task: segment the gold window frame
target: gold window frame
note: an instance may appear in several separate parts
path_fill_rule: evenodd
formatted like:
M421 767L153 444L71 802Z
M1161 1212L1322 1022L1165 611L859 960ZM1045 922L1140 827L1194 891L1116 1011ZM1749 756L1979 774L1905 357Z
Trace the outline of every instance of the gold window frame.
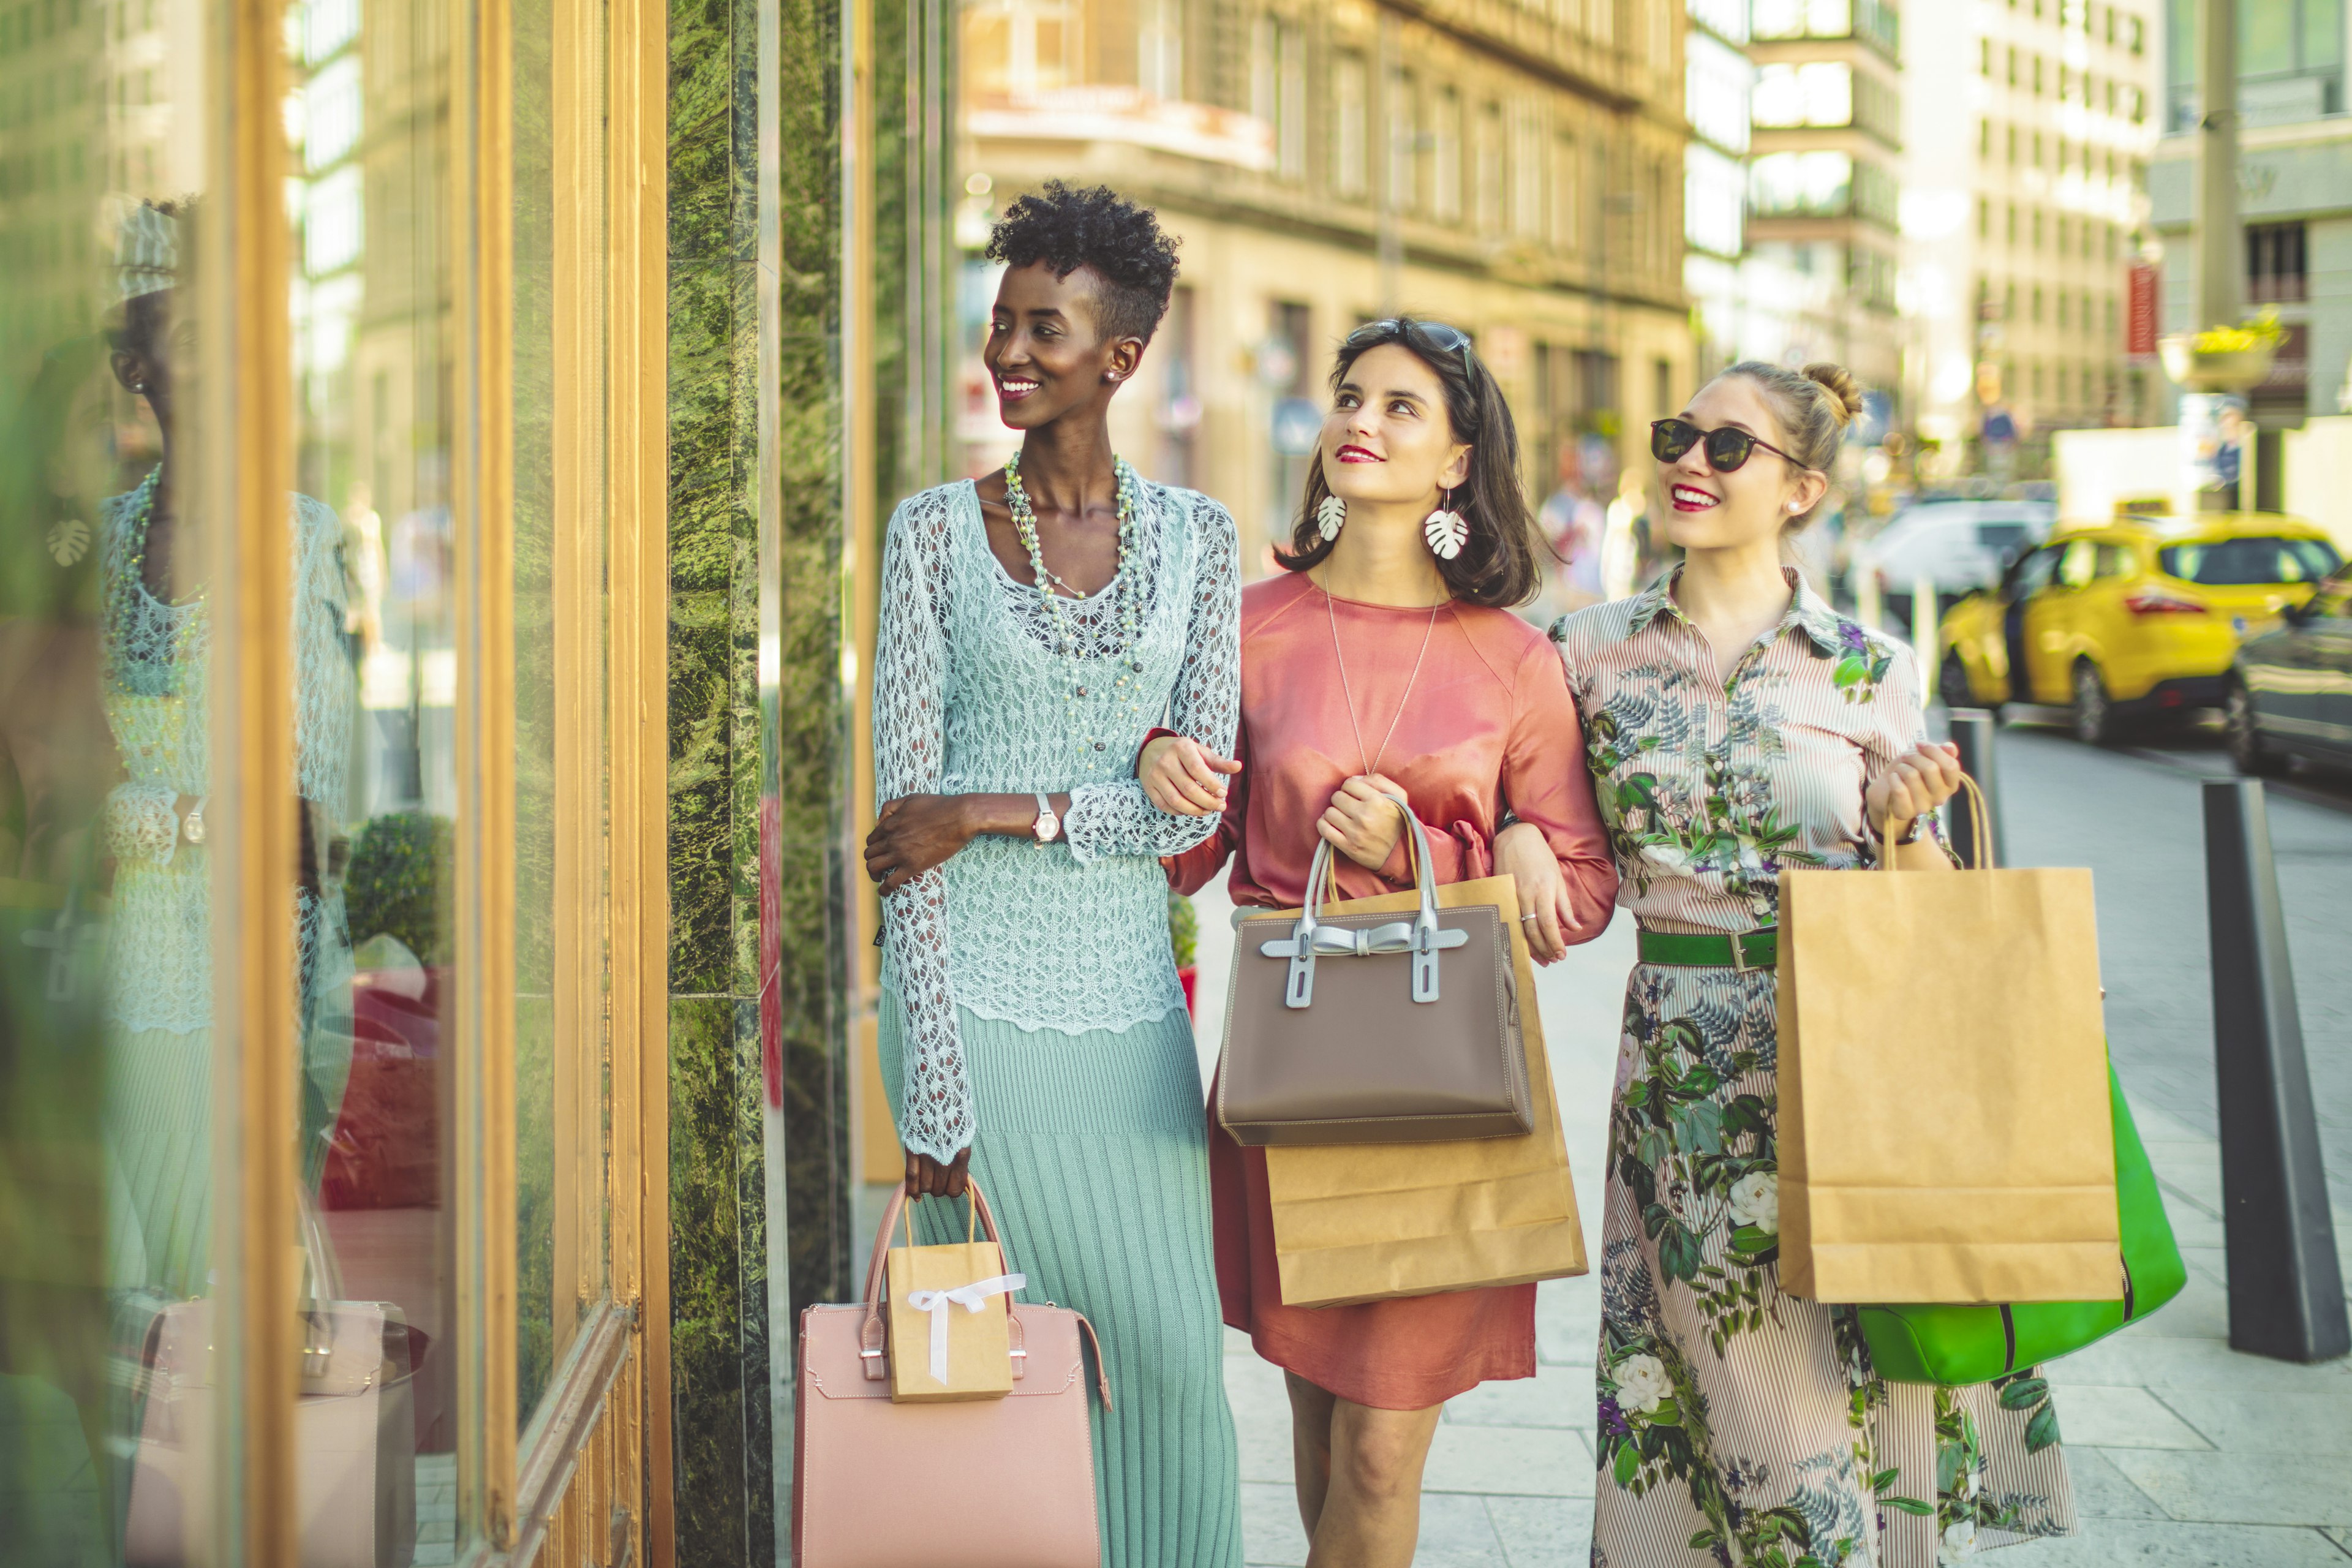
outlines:
M603 376L558 377L557 458L606 441L601 521L560 480L556 563L559 878L601 852L610 894L560 900L556 1066L558 1222L558 1368L525 1447L517 1435L514 897L510 13L494 0L411 0L442 8L451 47L450 256L457 366L452 503L458 601L457 995L455 1016L459 1515L465 1562L669 1565L673 1562L667 1270L667 10L649 0L556 0L556 190L594 194L558 213L557 356L602 355ZM293 1017L256 999L290 994L297 830L292 795L250 782L287 778L294 769L290 629L291 562L282 546L296 425L287 300L293 265L281 192L289 163L280 110L288 86L282 0L226 0L210 33L226 223L205 226L199 275L204 319L222 323L225 374L197 478L225 561L215 700L224 758L215 895L221 951L215 1148L226 1151L216 1254L226 1262L217 1476L218 1560L298 1568L296 1250L293 1139L247 1133L284 1128L295 1099ZM587 245L602 243L602 288L590 287ZM609 1261L599 1265L594 1237L609 1223ZM592 675L607 659L601 713Z

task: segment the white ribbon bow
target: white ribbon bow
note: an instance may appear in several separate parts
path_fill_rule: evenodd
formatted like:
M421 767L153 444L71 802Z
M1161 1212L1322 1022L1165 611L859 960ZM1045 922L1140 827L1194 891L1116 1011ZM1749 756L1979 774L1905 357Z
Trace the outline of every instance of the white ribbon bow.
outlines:
M945 1386L948 1382L949 1360L949 1312L951 1306L961 1305L974 1315L982 1310L989 1298L1001 1294L1009 1294L1026 1287L1025 1275L1018 1273L990 1278L950 1289L919 1289L908 1292L904 1302L909 1309L927 1313L930 1318L929 1339L929 1370L932 1380Z

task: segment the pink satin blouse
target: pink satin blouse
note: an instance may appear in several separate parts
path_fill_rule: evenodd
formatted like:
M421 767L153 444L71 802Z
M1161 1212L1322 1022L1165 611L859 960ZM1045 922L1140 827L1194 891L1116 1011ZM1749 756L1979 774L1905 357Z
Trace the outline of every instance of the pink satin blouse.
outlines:
M1577 920L1571 941L1597 936L1611 916L1617 878L1584 758L1581 725L1557 655L1542 633L1507 611L1452 603L1435 613L1329 598L1304 574L1286 573L1246 587L1242 594L1242 718L1236 752L1243 764L1215 836L1171 862L1171 881L1186 893L1204 886L1231 855L1230 896L1237 905L1280 908L1299 905L1318 840L1316 823L1344 780L1371 768L1403 786L1412 810L1428 830L1440 883L1488 876L1505 808L1542 831L1564 871ZM1337 856L1341 898L1367 897L1412 886L1409 844L1402 837L1380 873Z

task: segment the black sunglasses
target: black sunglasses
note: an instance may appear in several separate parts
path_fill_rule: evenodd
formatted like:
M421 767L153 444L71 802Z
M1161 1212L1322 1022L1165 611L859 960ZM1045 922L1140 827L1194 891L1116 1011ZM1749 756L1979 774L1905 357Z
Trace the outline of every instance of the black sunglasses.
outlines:
M1345 338L1345 346L1352 350L1360 350L1410 337L1438 353L1460 353L1466 367L1475 363L1470 335L1444 322L1417 320L1407 322L1396 317L1364 323Z
M1747 431L1730 426L1706 431L1677 416L1652 421L1651 450L1659 462L1677 462L1695 447L1703 443L1707 462L1717 473L1728 473L1742 468L1758 447L1778 455L1800 469L1810 471L1810 466Z

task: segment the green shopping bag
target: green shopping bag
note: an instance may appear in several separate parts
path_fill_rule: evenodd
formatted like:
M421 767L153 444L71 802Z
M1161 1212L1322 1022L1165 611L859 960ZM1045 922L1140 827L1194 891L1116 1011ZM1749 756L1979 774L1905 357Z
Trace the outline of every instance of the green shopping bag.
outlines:
M1881 1305L1859 1307L1861 1327L1877 1373L1889 1381L1957 1386L1980 1384L2078 1351L2165 1306L2186 1286L2186 1270L2163 1207L2161 1194L2118 1081L2109 1068L2124 1287L2121 1300L2023 1303L2012 1305Z

